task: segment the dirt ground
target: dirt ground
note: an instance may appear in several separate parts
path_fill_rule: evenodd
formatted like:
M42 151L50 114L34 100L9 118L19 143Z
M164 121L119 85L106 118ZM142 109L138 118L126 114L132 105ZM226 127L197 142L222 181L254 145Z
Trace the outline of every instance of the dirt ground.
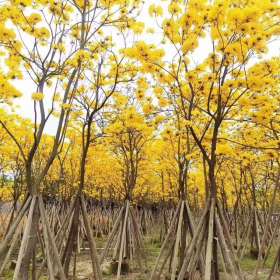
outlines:
M160 244L157 242L153 242L154 238L150 237L145 237L145 243L147 262L146 261L147 266L144 268L145 272L140 272L138 267L134 265L130 266L132 272L125 275L122 275L121 279L126 280L145 280L149 279L152 270L160 250ZM91 280L90 275L92 270L91 265L88 254L81 254L77 263L77 274L80 276L74 280ZM256 261L249 256L245 255L241 263L241 267L244 274L246 280L254 280L254 270L256 265ZM259 271L258 276L258 280L267 280L273 260L275 253L273 250L270 257L269 257L265 267ZM98 249L101 251L105 243L105 241L100 238L97 242ZM116 275L103 275L104 279L108 280L112 280L116 279ZM221 280L232 280L230 276L221 273ZM273 276L270 280L280 280L280 273ZM164 280L169 278L163 277Z
M160 250L160 246L159 242L154 242L154 239L150 237L145 237L146 260L146 264L142 273L136 264L130 264L130 268L131 272L121 277L122 280L145 280L149 279L152 270ZM76 273L76 278L70 277L69 280L92 280L91 275L92 268L89 254L87 250L83 250L77 258ZM241 263L241 267L243 271L246 280L254 280L254 274L253 274L256 263L256 260L254 260L249 256L245 256ZM267 280L273 260L275 253L273 250L270 257L269 257L265 267L259 271L258 280ZM105 237L104 239L98 238L96 241L99 253L104 247L106 241ZM3 277L0 277L0 280L8 280L12 279L13 272L10 268ZM103 280L111 280L116 279L116 275L103 275ZM231 277L228 276L221 273L221 280L231 280ZM273 276L270 280L280 280L280 273ZM40 278L40 280L45 280L49 278L45 275ZM162 280L169 279L164 276Z

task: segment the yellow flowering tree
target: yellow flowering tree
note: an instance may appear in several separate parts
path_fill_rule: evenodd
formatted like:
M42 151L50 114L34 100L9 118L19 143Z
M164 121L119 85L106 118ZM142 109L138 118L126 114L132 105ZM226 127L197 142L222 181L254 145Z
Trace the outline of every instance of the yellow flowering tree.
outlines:
M152 121L153 118L148 118L147 114L141 106L136 106L127 96L119 94L114 100L119 106L115 106L116 114L111 119L109 125L105 130L106 136L106 142L114 156L117 164L116 169L120 175L121 190L123 195L124 203L114 225L114 229L109 236L107 245L101 257L101 263L108 254L108 249L114 244L114 240L119 238L120 242L116 242L116 247L114 251L113 259L118 259L118 263L117 278L119 279L121 270L121 266L126 257L131 262L135 256L140 269L142 266L144 255L142 239L140 234L140 230L135 217L131 204L137 191L137 186L143 191L145 184L145 166L148 162L147 150L153 138L154 128ZM122 100L122 107L118 103Z
M218 274L218 246L216 236L220 237L218 242L226 242L227 228L221 209L217 202L217 189L216 172L218 156L216 151L222 129L229 129L227 122L238 118L241 97L252 95L253 90L258 90L261 81L257 82L253 71L256 60L252 58L255 53L262 57L267 50L267 42L279 34L277 25L278 5L273 1L256 1L252 2L216 1L212 2L192 0L186 3L182 1L171 1L167 3L168 11L160 21L159 26L163 39L168 42L168 47L174 49L168 51L169 57L153 45L149 45L144 42L139 42L125 54L131 57L137 59L146 73L151 73L159 83L167 88L173 85L171 92L177 99L180 106L180 114L188 123L193 138L200 150L207 165L207 174L210 193L210 198L197 229L197 233L192 240L183 262L179 269L178 279L183 279L188 274L193 272L192 268L200 259L199 254L195 254L203 245L198 245L197 240L207 240L205 262L202 270L203 277L216 279ZM232 246L229 242L224 249L228 247L230 253L223 251L223 255L231 275L237 279L242 279L240 268L234 260ZM191 60L201 44L204 44L204 51L207 55L194 64ZM275 78L271 70L264 86L269 87L275 83ZM173 269L171 279L175 279L177 269ZM152 7L150 12L158 17L155 12L156 8ZM204 233L204 227L209 229ZM178 262L173 262L175 268Z
M14 278L19 279L27 279L29 274L29 267L37 242L36 236L37 226L41 219L46 226L44 238L49 238L51 243L50 252L47 253L50 278L54 278L54 271L51 267L56 263L58 264L58 273L62 279L66 279L69 263L68 253L62 258L65 268L64 272L52 233L48 227L42 198L40 192L40 187L52 164L63 145L71 112L71 106L79 84L79 80L86 75L85 69L91 65L99 65L95 58L100 59L98 55L100 49L106 48L106 39L102 35L102 29L115 23L121 30L127 27L128 20L127 13L135 10L139 2L135 1L130 4L119 1L101 1L99 5L93 1L46 1L42 0L34 1L25 0L21 1L9 1L1 4L0 42L3 47L1 63L7 69L7 73L1 73L1 83L5 90L4 97L1 90L1 100L6 100L9 95L16 96L20 95L10 82L11 79L16 80L24 79L25 86L21 87L22 94L30 96L30 108L33 108L33 118L34 122L33 133L33 141L26 155L16 135L12 135L11 130L1 122L2 126L12 138L19 149L25 164L28 195L23 208L24 212L19 214L19 218L15 220L0 248L0 257L2 261L18 225L25 211L29 211L28 225L25 229L25 236L30 235L35 237L24 240L22 244ZM49 153L38 170L34 168L34 162L41 145L46 126L52 118L56 118L56 130L51 140ZM101 278L99 269L97 265L93 269L94 274ZM116 76L113 66L111 80Z

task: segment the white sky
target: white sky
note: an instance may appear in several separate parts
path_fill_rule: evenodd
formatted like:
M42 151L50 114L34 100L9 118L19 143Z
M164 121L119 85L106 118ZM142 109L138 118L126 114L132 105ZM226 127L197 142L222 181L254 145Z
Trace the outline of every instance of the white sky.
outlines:
M27 80L23 80L21 81L17 81L16 84L17 88L22 92L23 96L15 102L18 106L16 109L16 113L17 113L24 117L32 119L34 114L33 109L33 103L31 98L31 94L35 91L35 87ZM159 0L150 1L146 0L146 4L144 6L141 14L138 19L139 21L143 21L147 28L154 28L156 25L155 19L149 17L148 12L149 6L153 3L159 4L163 5L163 2ZM193 54L192 57L194 63L199 63L205 58L206 58L211 48L211 44L207 43L207 38L201 41L199 46ZM161 36L157 31L153 34L146 34L139 39L146 41L148 43L154 43L158 46L161 40ZM273 56L279 56L280 52L280 46L278 41L274 41L269 44L269 51L266 55L266 59ZM55 119L50 119L48 125L46 126L45 133L54 134L56 130L56 123ZM166 46L164 46L165 52L168 54L172 53L172 49L170 49Z

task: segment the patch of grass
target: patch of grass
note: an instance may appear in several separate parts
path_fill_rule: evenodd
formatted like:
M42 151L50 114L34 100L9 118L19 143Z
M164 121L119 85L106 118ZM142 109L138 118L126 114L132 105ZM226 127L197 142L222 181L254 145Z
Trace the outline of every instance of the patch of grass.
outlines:
M255 269L257 262L257 260L252 258L250 255L245 255L241 261L240 263L242 270L247 271L253 271Z
M252 258L250 255L251 254L246 254L243 258L240 263L241 267L244 271L254 271L255 268L257 264L257 260ZM265 269L269 269L272 267L273 263L276 253L276 249L274 248L272 248L269 255L264 267Z
M6 270L5 272L4 270L3 277L4 278L0 278L1 279L3 279L8 280L13 279L13 274L14 272L10 270Z

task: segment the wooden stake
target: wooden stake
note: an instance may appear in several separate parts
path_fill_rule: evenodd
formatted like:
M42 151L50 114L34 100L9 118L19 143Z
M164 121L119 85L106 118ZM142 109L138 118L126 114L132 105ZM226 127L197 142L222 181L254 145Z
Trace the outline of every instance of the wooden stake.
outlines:
M162 259L163 254L166 249L170 244L170 239L173 232L174 228L176 225L176 221L178 214L180 210L180 202L177 207L174 215L170 224L170 226L167 234L161 247L160 252L157 258L156 263L154 267L151 275L150 280L153 280L156 275L158 275L156 272L158 268L161 257Z
M0 274L1 276L7 264L14 249L17 243L18 239L19 236L22 229L22 225L20 225L17 229L14 235L9 249L8 252L5 257L1 266L0 270Z
M51 230L50 229L49 223L46 217L42 196L40 194L39 199L39 207L41 214L42 223L45 223L48 235L49 235L50 244L53 251L53 253L54 261L58 268L58 270L61 280L67 280L62 266L58 251L57 247L55 243L55 238Z
M213 199L211 199L211 205L209 218L208 237L206 251L205 269L205 273L204 280L210 280L211 278L211 270L212 264L211 266L212 258L213 241L213 237L214 231L213 233L214 225L215 206L215 200Z
M119 255L118 265L117 276L117 280L121 279L120 278L121 270L122 259L123 261L124 245L125 241L126 227L128 215L129 207L129 201L126 201L126 208L125 217L123 225L122 233L121 238L121 243Z
M107 255L109 249L117 231L119 227L119 223L120 224L124 209L126 208L123 206L120 211L115 223L114 224L113 228L109 236L108 240L104 249L101 255L100 260L100 264L102 264L104 260Z
M177 280L183 280L187 271L187 268L191 258L192 254L197 247L197 242L199 239L202 233L202 229L206 221L207 214L209 213L210 203L211 205L211 199L208 199L207 203L200 219L198 226L197 226L193 237L185 255L184 261L183 263Z
M20 250L18 256L17 262L13 278L13 280L20 280L19 278L19 274L22 262L22 261L29 237L30 232L33 218L33 215L37 199L37 196L33 196L32 199L28 215L27 223L25 226L25 228L23 236L21 243Z
M31 196L29 196L19 212L17 216L11 226L3 241L1 242L0 247L0 265L2 262L3 258L5 258L8 248L9 250L9 245L18 226L25 214L29 206L32 199Z
M85 203L83 195L82 194L81 199L82 213L86 230L87 235L89 243L93 270L95 280L101 280L102 278L102 276L98 259L96 246L93 237L92 229L91 229L89 221L87 216Z
M178 223L176 237L174 249L173 259L172 263L171 272L171 280L175 280L176 276L178 261L178 250L179 246L180 238L182 227L183 215L184 209L184 205L185 205L183 201L181 201L180 204L181 204L181 208Z

